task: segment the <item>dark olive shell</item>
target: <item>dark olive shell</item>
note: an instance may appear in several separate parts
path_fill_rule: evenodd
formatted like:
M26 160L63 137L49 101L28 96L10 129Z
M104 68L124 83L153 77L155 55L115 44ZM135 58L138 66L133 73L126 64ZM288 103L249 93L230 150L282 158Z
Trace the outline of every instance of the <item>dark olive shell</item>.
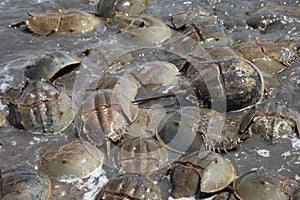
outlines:
M196 152L185 155L177 161L176 161L169 167L171 171L170 179L172 188L172 196L176 198L185 197L189 197L199 195L199 192L207 193L211 193L219 191L225 188L235 180L236 176L236 170L230 161L218 154L210 151L205 151L203 152Z
M151 138L132 138L130 139L126 139L120 148L117 149L116 155L114 160L121 173L130 173L149 174L162 168L163 168L167 159L167 152L165 148L161 146L157 141Z
M240 199L247 200L259 200L263 199L282 200L289 200L293 193L298 183L287 178L285 178L276 173L263 171L260 171L250 171L238 177L234 182L234 188L236 196Z
M212 108L221 112L238 110L246 108L260 102L263 96L264 86L263 78L258 68L247 60L235 57L226 57L224 58L215 60L215 61L203 63L199 66L191 67L196 69L184 69L183 74L185 76L189 79L197 97L204 104Z
M148 4L148 0L101 0L98 2L97 9L98 12L101 16L106 17L111 17L117 13L121 13L129 15L136 14L138 14L142 12L147 8Z
M93 15L83 11L77 10L58 10L57 12L41 13L29 13L29 17L26 23L28 26L29 30L38 35L46 36L50 35L54 33L74 33L78 34L81 33L85 33L93 30L97 26L102 22L99 19Z
M38 167L40 171L43 171L53 178L61 180L71 179L78 178L83 178L87 177L94 171L98 168L102 166L104 157L103 153L98 149L94 146L88 142L73 141L62 146L48 149L42 153L41 157L42 157Z
M24 129L34 133L55 133L63 131L72 122L77 111L77 109L73 102L72 97L68 91L64 88L47 82L41 81L28 81L22 89L21 94L14 96L10 101L8 106L9 108L9 113L8 118L9 122L19 128L24 128Z
M42 172L26 167L17 166L19 167L13 167L0 170L0 198L3 200L13 200L11 199L24 200L32 199L39 200L49 200L52 194L52 184L50 179L47 175Z
M162 199L161 193L159 188L154 184L152 180L143 175L137 174L125 173L127 174L119 175L111 179L107 184L99 193L96 198L96 200L113 199L130 199L151 200L158 200Z
M67 52L62 50L57 49L46 52L42 53L41 53L33 58L28 64L25 68L25 76L31 79L38 80L44 79L47 80L53 79L59 72L71 67L77 65L81 63L81 60L78 58L76 58Z

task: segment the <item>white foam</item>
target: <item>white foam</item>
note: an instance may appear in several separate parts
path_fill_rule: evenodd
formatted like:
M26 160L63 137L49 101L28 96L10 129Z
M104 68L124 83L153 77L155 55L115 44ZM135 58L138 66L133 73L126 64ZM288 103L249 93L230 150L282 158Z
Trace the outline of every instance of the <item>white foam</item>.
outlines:
M263 157L270 157L270 153L269 150L263 149L259 149L261 150L257 150L258 155L262 156Z

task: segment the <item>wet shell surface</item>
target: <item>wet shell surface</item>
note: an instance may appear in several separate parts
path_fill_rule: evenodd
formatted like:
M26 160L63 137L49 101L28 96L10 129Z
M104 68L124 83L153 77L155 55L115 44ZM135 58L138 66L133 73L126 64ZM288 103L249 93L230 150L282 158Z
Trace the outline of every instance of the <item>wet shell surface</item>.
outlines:
M59 49L56 49L45 52L42 52L29 61L28 65L26 65L25 70L25 76L31 79L38 80L44 79L47 80L54 79L55 75L56 77L59 72L61 72L73 66L79 65L82 61L78 58L76 58L67 52Z
M120 175L119 175L110 180L107 184L99 193L96 198L96 200L113 199L137 199L154 200L158 200L162 199L160 189L154 184L152 180L142 175L138 174L135 174L128 173Z
M241 110L260 102L263 96L264 86L263 78L258 68L247 60L235 57L227 57L218 59L211 62L194 62L181 69L182 74L189 80L200 103L212 108L220 112Z
M114 160L121 173L130 173L149 174L160 169L164 166L167 159L167 153L166 149L161 146L156 140L149 138L132 138L130 139L126 139L124 143L117 150L116 155Z
M83 142L75 141L66 144L58 148L53 148L49 149L42 153L40 162L38 166L39 170L43 171L53 178L60 180L66 180L78 178L84 178L89 176L93 171L102 166L104 157L103 153L98 149L94 146L88 142Z
M219 191L227 187L231 183L233 182L236 177L236 170L230 161L224 158L220 155L216 153L209 151L205 151L203 152L196 152L189 154L185 155L177 161L176 161L169 167L171 171L170 179L172 188L172 192L171 194L174 198L189 197L199 195L199 192L207 193L211 193Z
M104 90L99 90L92 93L87 98L82 104L76 119L76 123L81 137L87 138L90 141L95 144L100 145L104 142L105 139L109 139L115 142L122 138L125 133L127 129L128 123L136 118L138 111L138 107L131 104L129 99L125 96L113 90L103 89Z
M171 38L172 34L171 30L161 19L156 16L150 15L136 15L130 16L118 14L116 15L110 19L109 24L110 27L117 30L122 32L128 30L130 30L127 34L131 33L136 34L141 36L145 35L146 37L146 32L149 31L156 34L153 34L152 39L154 41L166 41L166 40Z
M252 115L246 116L243 120L244 126L250 123L249 130L250 134L256 134L260 135L268 141L274 142L283 137L289 135L291 135L296 132L296 133L300 134L300 117L299 113L291 109L284 104L280 104L275 102L265 102L257 105L255 111Z
M96 26L97 26L102 22L98 18L91 14L78 10L58 10L57 12L41 13L29 13L29 17L26 23L30 31L38 35L47 36L56 33L64 34L65 33L75 33L73 34L85 33L94 30Z
M30 168L18 166L0 170L0 198L3 200L13 200L11 199L22 200L34 199L37 200L49 200L51 196L52 190L52 185L50 178L44 173Z
M234 188L236 196L240 199L247 200L259 200L263 199L282 200L288 200L294 191L297 183L287 178L282 177L275 173L262 171L250 171L237 178L234 182Z
M101 0L98 2L97 9L98 12L101 16L106 17L111 17L117 13L120 13L128 15L137 14L141 13L147 8L148 4L148 0Z
M213 150L227 150L232 149L238 147L239 143L239 136L238 129L224 116L220 113L211 109L193 107L191 106L186 106L175 112L170 114L163 118L158 127L157 135L157 139L171 149L180 152L191 152L199 150L202 146L202 144L207 148Z
M11 99L8 106L9 108L9 113L8 118L9 122L19 128L23 128L28 131L39 134L43 133L46 134L55 133L63 131L72 122L77 111L77 109L73 102L72 97L68 91L64 88L47 82L41 81L28 81L22 89L21 94L17 95Z

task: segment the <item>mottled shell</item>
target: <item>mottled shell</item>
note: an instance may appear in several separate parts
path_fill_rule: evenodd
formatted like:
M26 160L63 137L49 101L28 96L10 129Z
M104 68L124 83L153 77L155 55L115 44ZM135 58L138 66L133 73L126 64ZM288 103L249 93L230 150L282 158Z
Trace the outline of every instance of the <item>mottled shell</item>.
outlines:
M162 199L161 193L159 188L154 184L152 180L142 175L138 174L137 174L125 173L127 174L119 175L110 180L107 184L99 193L96 198L96 200L109 199L130 199L151 200L158 200Z
M172 187L172 196L176 198L184 197L188 197L198 195L199 190L204 193L211 193L219 191L225 188L235 180L236 176L236 170L230 161L224 158L220 155L216 153L209 151L205 151L203 152L196 152L189 154L187 154L177 161L171 165L171 175L170 179Z
M14 199L19 200L26 200L30 199L41 200L49 200L51 196L52 192L52 184L50 178L44 173L30 168L18 166L0 170L0 199L5 200L10 200Z
M61 132L72 122L77 111L77 109L73 102L72 97L66 89L56 85L51 84L47 82L39 81L28 81L25 85L20 95L12 98L9 103L9 113L8 118L9 122L19 128L24 128L24 129L34 133L45 133L45 134Z
M188 107L184 107L177 111L173 113L166 116L161 122L158 127L157 136L158 140L164 144L169 148L174 149L180 152L191 152L195 151L200 150L202 144L209 149L216 150L225 150L232 149L237 147L239 143L239 136L238 129L227 119L220 113L211 109L193 107L189 106Z
M254 65L258 67L261 71L265 73L272 74L276 73L286 68L291 65L291 64L295 59L297 55L297 49L293 41L286 41L280 40L275 42L266 40L255 40L250 40L236 43L230 47L236 51L246 59L254 63Z
M25 70L25 76L31 79L38 80L44 79L46 80L55 79L55 75L56 77L60 71L61 73L62 71L70 68L81 63L81 60L78 58L76 58L67 52L59 49L54 49L56 50L53 50L41 53L29 61L28 65L26 65Z
M220 59L218 59L212 62L202 63L198 68L192 69L185 69L184 75L190 79L196 95L198 99L206 105L211 106L212 108L221 112L238 110L246 108L260 102L263 96L264 86L263 78L258 68L247 60L235 57L227 57ZM190 72L194 72L198 71L196 76Z
M98 168L102 166L104 157L103 153L98 149L90 143L86 142L73 141L62 146L61 147L48 149L41 154L41 160L38 166L39 170L43 171L53 178L60 180L72 179L77 178L83 178L87 177L94 171Z
M286 135L290 135L296 132L300 135L300 115L298 112L291 109L284 104L280 104L275 102L264 102L266 103L257 104L255 108L255 113L251 114L243 119L245 126L250 123L249 129L251 133L260 135L270 142L274 142L281 137Z
M166 149L161 146L157 141L151 138L133 138L125 140L121 147L117 149L116 155L114 160L116 165L120 171L120 173L130 173L149 174L160 169L164 166L167 159L167 153Z
M117 13L121 13L125 15L125 14L129 15L142 13L147 7L148 5L148 0L101 0L98 2L97 9L98 12L101 16L106 17L111 17Z
M102 22L98 18L91 14L78 10L58 10L57 12L41 13L29 13L29 19L25 22L28 26L29 30L36 34L44 36L50 35L54 33L76 33L74 34L85 33L94 30L96 26L97 26Z
M282 200L289 200L297 184L297 183L287 178L285 178L275 173L262 171L250 171L237 178L234 182L234 188L236 196L240 199L247 200L259 200L263 199Z
M252 13L246 21L248 25L261 31L262 32L266 32L268 28L268 26L277 22L279 22L283 24L290 23L295 21L297 24L297 19L300 15L300 10L298 6L284 5L274 4L270 3L265 5L259 9L256 10L256 12Z

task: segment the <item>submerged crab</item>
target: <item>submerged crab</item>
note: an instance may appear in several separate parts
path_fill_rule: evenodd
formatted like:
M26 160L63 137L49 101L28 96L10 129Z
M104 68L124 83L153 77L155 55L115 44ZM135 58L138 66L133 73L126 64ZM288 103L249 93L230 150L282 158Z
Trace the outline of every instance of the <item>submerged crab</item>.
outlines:
M265 102L267 103L257 104L255 110L249 112L249 115L246 116L243 122L241 129L242 132L247 129L250 123L249 129L250 133L259 134L267 140L273 142L285 135L290 135L296 132L300 135L300 117L299 113L287 107L287 105L283 105L275 102Z
M130 33L134 34L138 36L145 37L142 39L147 39L147 32L149 32L153 34L151 40L160 42L161 41L165 41L171 38L172 34L171 30L161 19L156 16L148 15L134 15L130 16L117 14L109 20L108 25L114 29L117 29L117 31L124 32L128 34Z
M28 20L11 25L11 27L17 27L26 24L29 30L35 34L43 36L48 36L55 33L63 34L64 33L76 33L74 34L85 33L94 30L96 26L97 26L102 22L98 18L91 14L78 10L58 10L57 12L39 13L29 13L29 17Z
M196 151L201 149L202 143L208 148L214 150L227 150L232 149L238 147L240 139L239 138L239 134L237 128L225 117L220 113L211 109L203 108L192 107L188 106L189 107L184 107L177 111L173 113L168 115L164 118L162 120L158 127L157 136L158 140L165 144L169 148L176 151L183 152L191 152Z
M162 168L167 160L167 153L166 149L161 146L155 139L149 138L129 138L131 139L126 139L119 149L118 147L114 160L121 173L134 173L149 174Z
M225 188L234 181L236 176L236 172L235 168L230 161L224 158L220 155L216 153L209 151L205 151L203 152L196 152L183 156L179 161L173 162L169 168L170 174L170 179L172 187L172 193L171 195L175 198L196 196L200 196L200 193L213 193L221 190Z
M111 17L115 15L116 13L120 13L128 15L137 14L141 13L147 8L148 4L148 0L100 0L98 3L97 8L98 14L104 17Z
M297 185L295 181L289 179L272 172L260 171L250 171L238 177L234 182L234 186L235 194L239 199L248 200L259 200L263 199L282 200L287 200L291 199L291 197Z
M60 179L85 178L90 175L93 171L102 166L103 160L104 158L103 153L94 146L88 142L81 142L75 141L64 145L58 148L54 148L48 149L41 154L42 158L38 166L39 170L43 171L53 178Z
M232 44L233 40L231 36L226 29L217 23L217 17L210 12L206 10L197 8L198 9L192 10L179 12L172 16L170 20L172 26L175 30L183 33L184 34L188 35L195 40L200 42L201 45L205 48L209 48L219 46L228 46Z
M95 199L95 200L114 199L130 199L151 200L158 200L162 199L161 192L157 185L154 184L152 180L143 175L137 174L126 173L113 178L107 184L99 193Z
M18 166L0 170L0 199L4 200L21 199L49 200L50 200L52 193L52 184L50 179L45 173L26 167Z
M19 128L23 128L34 133L45 133L43 134L55 133L63 131L72 122L77 111L76 107L73 103L72 97L68 91L64 88L60 86L52 84L48 82L40 81L27 81L21 92L13 95L10 100L8 105L9 109L9 113L8 118L9 122ZM7 92L9 95L11 92L9 89Z

